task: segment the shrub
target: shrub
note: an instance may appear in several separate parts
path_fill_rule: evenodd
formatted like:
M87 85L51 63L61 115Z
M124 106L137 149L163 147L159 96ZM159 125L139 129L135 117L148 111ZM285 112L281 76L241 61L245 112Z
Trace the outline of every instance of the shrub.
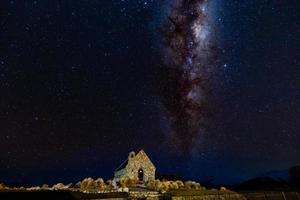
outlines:
M122 188L124 188L136 185L138 183L138 179L137 178L129 177L122 177L120 180L120 184Z
M8 189L8 187L7 187L2 183L0 183L0 190Z
M76 185L80 186L80 189L83 190L103 190L107 188L107 187L103 179L101 178L97 178L99 179L95 180L91 178L87 178L76 184Z
M198 183L194 181L187 181L183 183L183 182L179 180L175 181L171 181L163 180L162 181L158 180L151 180L146 183L146 186L150 189L156 190L162 192L166 192L170 190L184 189L191 190L205 190L205 188L203 187Z
M94 180L91 178L86 178L80 182L80 188L83 190L85 190L92 185L89 183Z
M178 180L176 182L178 186L178 188L181 188L179 189L184 188L184 183L182 181Z
M45 184L43 184L42 187L43 190L48 190L49 189L49 185Z
M110 179L106 181L106 185L108 189L113 189L114 188L113 184L113 180Z
M227 191L226 187L222 187L221 186L220 191Z
M28 190L41 190L41 187L37 186L33 187L28 188Z
M106 185L103 179L101 178L97 178L99 179L95 180L95 184L97 188L98 189L102 190L106 189Z
M58 183L54 185L53 186L52 188L56 190L62 190L69 189L71 185L72 184L65 185L62 183Z
M170 181L169 188L172 189L179 189L179 187L177 183L177 182L172 181L171 183Z
M147 185L148 188L162 192L165 192L171 189L179 189L183 187L184 186L182 182L180 181L170 181L162 180L164 181L156 180L151 180L153 181L148 181L146 185Z
M147 182L146 185L149 189L151 189L155 190L156 188L157 182L156 184L157 180L151 180Z
M169 190L170 188L170 183L168 181L164 181L160 183L162 184L158 185L161 187L158 188L160 192L165 192Z
M194 181L188 181L184 182L184 188L187 189L201 189L201 185L198 183Z

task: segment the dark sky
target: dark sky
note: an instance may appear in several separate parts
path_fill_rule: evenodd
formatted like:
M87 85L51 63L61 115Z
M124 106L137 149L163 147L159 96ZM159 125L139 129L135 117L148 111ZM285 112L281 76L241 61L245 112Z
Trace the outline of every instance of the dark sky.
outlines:
M163 80L168 80L164 66L165 55L162 51L163 30L171 7L169 0L113 0L109 1L95 0L1 0L0 8L0 182L44 183L65 182L75 182L88 176L111 178L114 170L126 158L129 151L143 148L150 155L160 174L175 174L185 179L226 183L236 182L274 170L284 170L300 163L300 2L296 0L283 1L275 0L209 0L209 13L216 52L211 105L208 116L203 120L209 122L205 134L201 134L188 152L182 150L178 144L173 142L174 133L167 104L164 100L166 94L161 91ZM168 93L168 99L174 97Z

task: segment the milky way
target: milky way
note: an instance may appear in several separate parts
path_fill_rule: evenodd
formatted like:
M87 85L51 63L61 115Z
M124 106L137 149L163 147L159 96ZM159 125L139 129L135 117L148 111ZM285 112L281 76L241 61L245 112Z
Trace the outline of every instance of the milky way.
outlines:
M210 109L210 99L212 76L216 62L215 51L212 33L212 27L209 19L208 6L208 1L204 0L178 0L172 2L169 7L170 9L165 21L163 30L164 42L163 54L164 60L164 75L162 82L162 91L163 101L169 115L171 126L173 130L172 137L172 141L176 148L183 152L190 152L201 140L201 136L207 132L208 120Z

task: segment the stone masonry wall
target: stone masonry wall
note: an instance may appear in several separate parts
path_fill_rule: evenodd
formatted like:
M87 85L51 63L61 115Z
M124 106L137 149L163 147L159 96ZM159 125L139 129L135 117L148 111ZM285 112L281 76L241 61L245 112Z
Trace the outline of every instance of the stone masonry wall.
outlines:
M141 169L143 170L144 174L144 181L154 180L155 178L155 170L156 170L154 166L144 151L141 150L139 153L132 158L129 157L129 161L127 167L126 166L128 176L138 178L138 170Z
M174 196L170 198L173 200L246 200L246 199L243 195L235 194L232 194L228 195L209 195L193 196Z

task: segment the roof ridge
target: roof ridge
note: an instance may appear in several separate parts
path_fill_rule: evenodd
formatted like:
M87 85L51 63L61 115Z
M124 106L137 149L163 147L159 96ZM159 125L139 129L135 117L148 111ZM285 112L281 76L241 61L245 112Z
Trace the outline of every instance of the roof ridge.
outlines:
M122 167L126 164L125 163L129 162L128 161L128 157L127 159L120 164L120 166L114 171L117 171L124 168Z

